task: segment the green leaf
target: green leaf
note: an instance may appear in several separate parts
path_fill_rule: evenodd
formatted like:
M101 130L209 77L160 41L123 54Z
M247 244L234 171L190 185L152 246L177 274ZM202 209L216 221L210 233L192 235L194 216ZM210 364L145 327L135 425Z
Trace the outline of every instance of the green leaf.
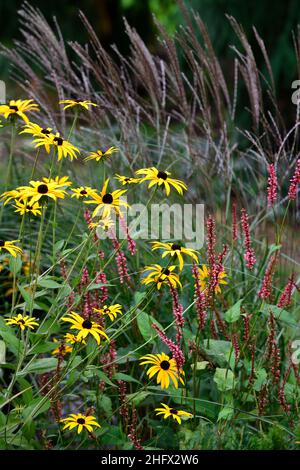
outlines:
M195 365L195 370L202 370L206 369L206 368L209 363L208 361L200 361L202 362L197 362ZM194 364L193 365L192 363L191 368L194 369Z
M230 323L236 322L240 317L241 313L241 306L243 299L240 299L239 301L234 304L231 308L227 310L224 317L227 322Z
M113 378L116 380L121 380L127 382L134 382L140 384L140 382L131 376L120 372L119 372L115 374Z
M58 282L51 280L53 279L45 278L39 278L37 282L37 284L41 287L43 287L49 289L57 289L62 287L62 284L56 283Z
M291 327L298 327L298 324L296 320L292 318L291 314L287 311L275 305L266 304L261 310L260 310L263 314L268 316L269 317L271 313L272 312L275 318L279 321L281 321Z
M151 393L147 391L138 391L140 392L133 393L126 396L131 405L132 404L133 404L137 406L147 398Z
M229 359L230 355L233 356L232 351L232 346L231 342L222 340L215 340L209 339L211 340L204 340L204 351L210 359L215 362L222 367L227 365L229 363Z
M154 338L157 334L157 332L153 329L152 324L156 324L159 328L163 330L163 327L150 315L143 311L138 310L137 321L139 330L145 341L148 341Z
M40 414L46 412L50 407L50 400L45 398L46 397L39 397L35 399L34 399L29 406L23 409L22 414L25 420L29 419L30 418L34 418Z
M6 344L7 348L11 351L17 356L19 354L23 351L23 345L21 341L17 338L13 328L8 326L5 322L3 318L0 317L0 335L3 339Z
M0 341L0 363L3 364L6 362L6 346L4 341Z
M255 390L255 391L259 392L266 381L267 379L267 373L265 369L263 368L259 369L255 372L256 378L253 385Z
M18 373L18 376L22 376L31 373L41 374L52 371L52 370L56 369L57 365L57 358L41 358L27 364L23 370Z
M217 385L218 390L222 392L228 391L234 389L235 385L235 380L233 372L229 369L221 368L217 368L214 377L214 381Z
M19 257L13 258L15 257L10 257L9 264L9 269L11 273L16 274L20 272L22 267L22 259Z
M234 412L234 409L225 406L219 413L217 421L225 420L229 419L233 416Z

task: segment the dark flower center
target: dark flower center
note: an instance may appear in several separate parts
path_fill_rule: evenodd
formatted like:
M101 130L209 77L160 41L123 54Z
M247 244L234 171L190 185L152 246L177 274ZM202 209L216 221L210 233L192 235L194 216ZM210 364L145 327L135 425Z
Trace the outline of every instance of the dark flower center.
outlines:
M170 273L170 270L167 268L162 268L162 273L166 275L167 277Z
M127 177L123 180L126 182L130 182L131 180L131 178L129 177Z
M82 324L82 327L86 329L91 329L92 327L92 322L89 320L84 320Z
M160 367L164 370L168 370L170 368L170 364L169 361L165 360L164 360L160 363Z
M83 101L80 99L74 99L73 101L77 103L81 103Z
M5 241L4 240L0 240L0 247L4 247L5 245Z
M46 194L48 191L48 186L45 184L40 184L37 189L38 193L42 194Z
M77 423L82 425L85 424L85 419L81 418L78 418L77 421Z
M109 193L105 194L102 198L102 202L106 204L111 204L113 201L113 196Z
M104 311L107 315L108 314L110 313L110 309L109 308L105 308Z
M162 171L158 171L157 177L161 179L166 180L168 176L166 172Z
M33 209L32 206L28 205L26 207L27 210L31 211Z
M86 195L87 193L87 191L83 189L83 190L80 191L81 196L82 195Z
M44 128L44 129L41 130L41 133L47 135L51 134L50 133L50 131L49 130Z
M63 144L63 138L59 137L55 137L53 140L55 141L53 142L56 142L58 146L62 146Z
M175 251L178 250L180 251L181 250L181 246L178 244L172 244L171 249Z
M17 112L18 111L18 107L14 105L12 105L8 107L10 108L10 109Z
M178 411L177 410L172 408L171 410L170 408L170 413L173 414L177 415L178 413Z
M19 320L18 321L19 324L23 324L24 326L25 322L23 319L21 319Z

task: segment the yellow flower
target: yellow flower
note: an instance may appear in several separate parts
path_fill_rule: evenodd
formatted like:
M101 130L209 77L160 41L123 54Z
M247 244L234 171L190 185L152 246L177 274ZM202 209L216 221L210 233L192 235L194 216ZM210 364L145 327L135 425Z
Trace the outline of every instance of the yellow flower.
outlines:
M178 410L174 408L172 408L167 405L163 403L161 403L161 404L163 408L156 408L155 411L157 412L156 415L163 415L164 419L165 419L171 416L175 420L180 424L181 424L181 418L179 417L183 416L187 418L190 418L194 416L190 413L182 410Z
M209 276L210 275L209 270L205 264L203 264L202 267L198 267L199 278L201 290L205 290ZM218 282L216 286L215 287L215 292L216 294L221 293L221 289L220 285L226 285L229 283L225 280L223 279L227 277L227 275L225 271L221 271L218 276Z
M162 255L162 259L169 255L173 257L175 255L178 259L180 272L183 268L184 263L182 255L186 255L191 257L197 262L198 262L197 251L193 249L186 248L180 244L174 243L151 242L153 246L152 245L152 250L162 249L164 251Z
M17 255L22 253L22 249L16 246L15 243L20 241L18 240L8 241L0 240L0 252L3 250L5 250L9 252L13 257L16 257Z
M81 107L87 110L89 110L89 107L92 106L97 106L97 104L93 103L92 102L88 100L74 99L75 100L69 99L65 99L67 100L63 100L59 101L59 104L66 104L66 106L64 106L64 110L66 110L68 108L77 107Z
M52 135L51 131L53 130L50 128L44 128L35 123L31 122L28 122L24 127L20 134L22 134L26 133L31 135L35 137L41 137L48 136L48 137Z
M16 208L15 212L20 214L21 215L25 215L23 214L30 213L34 215L34 216L39 215L41 215L41 207L38 202L36 202L33 204L32 205L30 204L26 201L25 202L21 201L16 201L16 205L14 205L12 206Z
M129 207L128 203L119 199L127 190L116 190L111 193L107 193L107 187L109 182L109 178L105 182L100 195L94 191L90 193L91 200L83 201L87 204L98 204L92 215L94 217L100 213L102 213L102 218L110 217L111 211L113 211L120 216L120 208L121 206L125 207Z
M98 312L103 315L108 315L111 321L113 321L117 316L117 314L122 314L122 306L119 304L115 304L110 306L104 305L101 309L97 309L95 307L93 311Z
M83 186L76 188L70 190L73 192L73 193L71 197L75 197L76 199L88 197L90 192L95 192L95 190L89 187L84 187Z
M21 194L21 201L30 199L29 204L32 205L38 201L43 197L47 197L52 199L56 201L59 198L63 199L65 197L66 191L62 189L63 183L59 183L52 179L45 178L41 181L30 181L30 186L22 187L20 188Z
M37 148L41 146L45 146L47 153L50 153L50 147L55 146L57 150L58 160L59 162L63 157L65 158L69 157L71 161L77 158L77 153L79 153L79 149L69 142L62 137L57 132L54 136L53 134L42 136L44 137L39 137L33 141L36 145L34 146Z
M116 174L115 177L118 181L122 183L122 185L128 185L138 183L140 182L140 178L129 177Z
M29 121L28 117L27 117L26 113L32 111L39 111L38 105L34 103L32 99L28 100L11 100L8 105L0 105L0 114L4 116L6 119L10 116L14 117L14 116L22 118L27 124Z
M148 188L150 188L156 185L161 186L163 185L166 191L166 195L168 196L172 185L181 196L183 194L183 190L187 190L187 186L182 181L170 177L171 173L167 171L161 171L153 167L150 168L146 168L142 169L136 171L136 174L141 175L146 175L140 179L140 183L146 181L150 181Z
M87 416L79 413L80 414L71 414L66 418L60 420L60 422L64 423L65 425L63 429L64 430L66 429L71 430L77 427L77 431L79 435L85 427L89 433L93 431L93 426L97 427L101 427L97 422L95 417L91 415Z
M55 337L53 340L54 343L59 343L59 346L55 349L52 351L52 355L59 355L64 356L67 354L72 352L73 348L69 345L62 342L59 342Z
M99 161L106 159L112 154L119 151L120 150L116 147L113 146L111 147L105 151L101 150L96 150L98 151L93 152L88 156L84 159L84 161L95 160L98 162Z
M64 337L65 341L70 344L80 343L81 344L86 344L86 343L82 338L80 339L75 335L70 333L66 333Z
M8 319L6 319L6 324L9 325L17 325L21 330L25 330L26 327L33 329L37 326L40 325L34 320L38 320L34 317L31 317L27 315L24 316L20 314L16 315L18 316L14 316Z
M150 271L148 275L141 281L143 284L147 285L151 283L156 283L158 291L160 289L162 284L171 284L175 289L178 285L182 287L178 274L174 273L173 272L176 266L168 266L167 268L163 267L158 264L153 264L155 265L146 266L142 272L146 272Z
M5 206L10 200L15 199L15 200L21 197L21 193L19 189L16 189L14 190L7 191L1 194L1 201L5 199L4 204Z
M157 384L161 384L161 388L168 388L170 384L170 378L176 388L178 388L178 380L183 384L185 383L180 375L184 375L184 371L180 368L180 372L174 359L170 359L169 356L164 353L159 354L148 354L140 358L142 359L141 365L150 364L154 364L148 369L147 374L150 379L157 373Z
M104 332L98 324L88 319L85 319L76 313L72 312L61 319L63 321L68 322L72 324L71 329L76 329L80 332L76 335L78 340L85 339L90 333L94 338L99 346L101 341L101 336L109 340L108 336Z

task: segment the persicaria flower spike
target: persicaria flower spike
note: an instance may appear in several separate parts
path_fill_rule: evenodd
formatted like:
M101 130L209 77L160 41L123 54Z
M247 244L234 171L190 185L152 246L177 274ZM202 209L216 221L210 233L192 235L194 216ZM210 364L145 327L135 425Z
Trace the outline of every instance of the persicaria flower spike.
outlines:
M276 172L275 165L273 164L269 164L268 167L268 175L269 173L268 180L267 197L268 201L268 205L269 207L275 204L277 197L277 189L278 185Z

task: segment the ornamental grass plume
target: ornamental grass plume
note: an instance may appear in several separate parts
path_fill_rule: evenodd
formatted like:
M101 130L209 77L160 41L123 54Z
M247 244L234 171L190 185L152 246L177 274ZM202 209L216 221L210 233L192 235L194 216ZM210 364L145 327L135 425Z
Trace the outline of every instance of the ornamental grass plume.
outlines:
M246 261L246 265L250 271L251 271L256 263L256 260L255 253L252 247L250 233L249 220L248 215L246 211L247 210L243 208L242 210L241 208L241 221L244 238L244 245L245 251L244 258Z
M268 205L269 207L273 206L276 202L277 196L277 192L278 184L276 171L275 166L274 164L269 164L268 167L268 180L267 197Z

